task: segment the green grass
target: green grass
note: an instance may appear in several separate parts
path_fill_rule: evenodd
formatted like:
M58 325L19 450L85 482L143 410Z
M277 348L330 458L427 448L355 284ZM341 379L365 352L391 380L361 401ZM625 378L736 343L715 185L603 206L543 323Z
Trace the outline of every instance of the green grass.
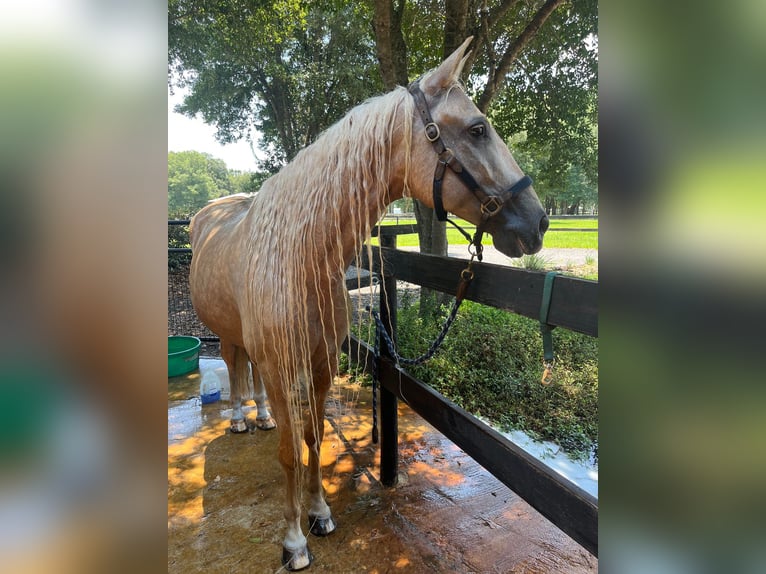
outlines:
M598 231L589 232L571 231L549 231L544 237L544 247L555 248L573 248L598 249ZM598 219L563 219L553 217L549 227L553 228L598 229ZM467 241L456 229L448 225L447 230L447 237L449 245L467 245ZM415 247L419 245L417 233L397 236L397 247ZM467 230L471 235L475 230L475 226L457 218L456 223ZM399 225L416 224L415 219L407 219L399 218ZM383 220L383 225L397 225L396 219ZM378 245L377 238L373 238L373 245Z
M598 249L598 232L557 231L548 231L544 238L543 246L549 248L571 248Z
M550 218L550 228L564 228L587 229L598 229L598 219L581 219L559 218L555 216Z

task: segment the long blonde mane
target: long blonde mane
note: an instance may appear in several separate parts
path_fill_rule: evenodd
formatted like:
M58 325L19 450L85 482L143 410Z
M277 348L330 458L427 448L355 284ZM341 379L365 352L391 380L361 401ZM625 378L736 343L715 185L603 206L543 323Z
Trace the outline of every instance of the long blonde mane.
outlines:
M403 170L404 193L408 194L409 161L414 107L412 99L403 87L359 105L298 154L293 161L265 182L253 202L246 246L250 255L246 272L248 308L263 309L266 316L256 318L253 325L255 332L243 334L260 342L278 367L278 376L289 405L289 417L294 439L296 456L300 457L303 432L303 412L307 405L312 418L316 410L307 387L311 382L311 358L323 351L331 375L337 372L337 344L346 337L347 321L337 321L338 316L346 317L346 299L337 295L339 287L343 288L346 266L354 261L357 265L364 245L393 194L389 186L393 169ZM403 149L404 165L393 166L393 154Z

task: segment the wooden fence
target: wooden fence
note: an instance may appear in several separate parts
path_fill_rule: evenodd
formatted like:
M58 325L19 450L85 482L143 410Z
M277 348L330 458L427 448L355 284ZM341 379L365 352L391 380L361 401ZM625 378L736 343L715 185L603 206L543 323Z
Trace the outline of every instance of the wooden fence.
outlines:
M397 400L404 400L411 408L538 511L592 554L598 556L598 503L595 497L567 480L493 429L396 365L383 347L378 367L381 390L380 410L381 480L387 487L396 484L398 461ZM381 248L374 247L372 270L382 277L380 309L382 319L394 340L396 331L396 281L400 280L450 294L455 295L460 273L466 266L465 260L424 255L396 250L396 234L410 232L409 226L387 226L379 228ZM475 277L467 291L467 299L533 318L539 319L545 273L474 262ZM597 337L597 282L567 277L556 277L551 297L547 323ZM372 348L352 336L345 348L351 359L368 371L372 371Z

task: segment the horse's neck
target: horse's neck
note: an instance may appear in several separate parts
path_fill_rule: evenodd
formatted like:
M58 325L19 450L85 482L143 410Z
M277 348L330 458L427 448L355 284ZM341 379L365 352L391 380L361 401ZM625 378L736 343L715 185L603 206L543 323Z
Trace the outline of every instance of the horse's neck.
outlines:
M262 229L265 221L270 227L261 231L261 240L268 242L286 241L301 246L312 258L333 260L346 267L359 252L388 204L402 196L404 184L399 172L399 166L393 165L386 170L389 175L384 185L373 185L368 189L357 189L351 186L341 192L336 189L324 196L321 188L313 187L310 179L303 178L303 189L291 186L270 189L254 203L248 216L251 221L245 224L251 229ZM269 229L275 228L272 224L291 228L291 234L273 234ZM282 169L297 169L292 164ZM284 186L283 181L274 181L280 186ZM257 219L260 225L252 225Z
M249 215L252 247L260 242L280 253L290 249L313 261L325 258L340 266L348 264L359 251L387 205L402 196L408 177L411 134L410 130L413 107L409 94L400 89L360 105L330 129L311 146L305 149L278 174L266 182Z

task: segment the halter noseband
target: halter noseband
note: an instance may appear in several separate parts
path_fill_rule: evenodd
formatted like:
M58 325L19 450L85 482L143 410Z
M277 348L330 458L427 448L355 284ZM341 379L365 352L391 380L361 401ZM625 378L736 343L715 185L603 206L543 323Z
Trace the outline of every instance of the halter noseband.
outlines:
M522 191L532 185L532 179L527 175L506 190L499 196L486 193L448 147L443 143L439 127L432 119L425 96L419 86L419 79L409 84L408 91L413 97L418 111L425 128L426 139L433 144L438 157L433 183L433 200L435 213L439 221L447 221L447 213L443 206L442 195L442 182L447 166L451 169L477 198L481 205L482 221L478 227L474 243L480 250L481 229L488 220L499 213L506 202L510 202Z

